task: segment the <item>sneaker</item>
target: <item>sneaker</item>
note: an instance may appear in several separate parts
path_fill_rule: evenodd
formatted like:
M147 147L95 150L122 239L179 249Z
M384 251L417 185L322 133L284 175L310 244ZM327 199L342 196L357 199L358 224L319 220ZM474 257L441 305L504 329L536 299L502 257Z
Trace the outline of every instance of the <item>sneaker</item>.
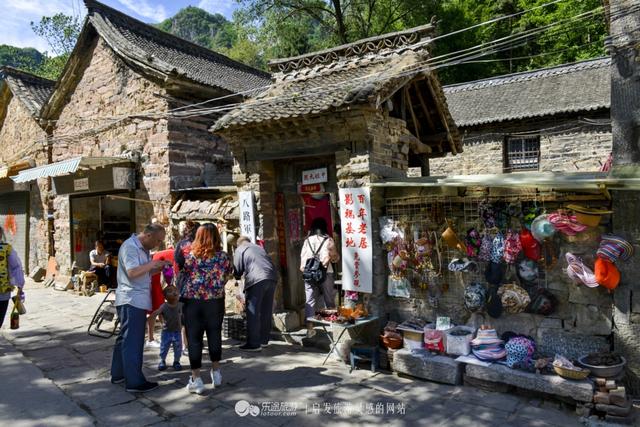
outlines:
M147 348L160 348L160 344L158 341L154 340L149 340L151 341L146 341L145 346Z
M180 363L178 362L174 362L173 364L173 368L175 371L179 371L182 370L182 367Z
M167 366L165 361L163 360L159 362L158 369L159 371L163 371L167 369Z
M150 382L148 381L137 387L127 388L126 389L127 392L136 393L143 393L148 392L157 388L158 388L159 384L156 382Z
M121 378L111 378L110 382L113 384L121 384L125 382L125 378L123 377Z
M188 356L188 349L186 346L182 351L182 353L184 356Z
M247 345L249 344L245 344L243 345L238 348L242 351L253 352L259 352L263 349L262 348L261 346L255 347Z
M263 348L267 348L269 345L269 343L263 343L265 344L261 344L262 349Z
M192 377L189 378L189 383L187 384L186 389L191 393L195 393L199 395L203 393L205 389L204 384L201 378L198 378L194 381Z
M212 384L214 388L220 386L222 383L222 378L220 369L215 370L211 369L210 372L211 377L212 381Z

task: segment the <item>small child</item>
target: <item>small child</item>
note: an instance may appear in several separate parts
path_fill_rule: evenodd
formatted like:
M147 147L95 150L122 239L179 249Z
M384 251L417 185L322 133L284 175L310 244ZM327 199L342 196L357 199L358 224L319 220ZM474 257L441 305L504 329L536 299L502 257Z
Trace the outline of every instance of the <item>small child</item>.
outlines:
M160 356L161 360L158 366L158 370L163 371L167 369L166 358L170 347L173 346L174 359L173 366L174 370L178 371L182 369L180 362L180 358L182 353L182 336L181 332L182 328L181 320L182 316L182 303L179 302L179 296L178 289L174 286L167 286L163 291L166 302L161 305L158 309L150 315L154 319L161 314L163 321L163 327L161 335L160 352Z

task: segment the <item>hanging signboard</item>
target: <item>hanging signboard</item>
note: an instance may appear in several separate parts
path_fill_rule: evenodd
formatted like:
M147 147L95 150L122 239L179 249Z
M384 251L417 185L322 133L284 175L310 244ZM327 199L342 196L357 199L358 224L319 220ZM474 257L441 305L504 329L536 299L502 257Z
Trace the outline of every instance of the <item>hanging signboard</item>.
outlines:
M240 210L240 221L241 235L249 237L253 243L256 243L255 218L254 207L254 199L252 191L238 191Z
M88 177L86 178L76 179L75 178L73 182L74 186L74 191L85 191L89 190L89 179Z
M303 171L302 176L302 184L305 185L311 184L322 183L327 182L328 178L327 168L326 167L320 168L309 170Z
M341 225L342 233L342 289L348 291L354 291L366 293L372 293L373 272L372 261L372 240L371 221L370 192L369 188L339 188Z

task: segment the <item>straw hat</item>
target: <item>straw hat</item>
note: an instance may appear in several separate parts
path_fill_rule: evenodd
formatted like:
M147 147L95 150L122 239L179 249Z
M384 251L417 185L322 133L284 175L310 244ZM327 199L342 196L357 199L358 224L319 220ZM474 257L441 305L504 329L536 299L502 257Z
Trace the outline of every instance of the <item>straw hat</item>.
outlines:
M594 209L575 204L571 204L566 206L575 212L577 221L582 224L589 226L595 227L599 225L603 214L610 214L614 212L608 210L598 209Z
M618 285L620 281L620 273L614 264L605 259L601 258L597 258L595 263L594 270L595 276L597 283L606 288L610 290L615 289Z
M598 283L594 274L587 266L585 266L582 260L571 253L567 252L565 256L568 264L566 271L567 275L575 282L582 283L587 286L593 288L597 287Z
M626 261L630 259L634 252L633 246L627 241L618 236L610 234L604 234L601 238L600 246L597 252L597 256L608 260L613 263L617 262L619 259Z
M446 230L442 234L442 239L449 248L457 249L466 254L467 250L466 246L458 237L456 233L451 226L448 226Z
M497 333L495 329L479 329L477 332L476 338L469 343L473 346L488 345L498 344L502 344L505 342L499 338Z

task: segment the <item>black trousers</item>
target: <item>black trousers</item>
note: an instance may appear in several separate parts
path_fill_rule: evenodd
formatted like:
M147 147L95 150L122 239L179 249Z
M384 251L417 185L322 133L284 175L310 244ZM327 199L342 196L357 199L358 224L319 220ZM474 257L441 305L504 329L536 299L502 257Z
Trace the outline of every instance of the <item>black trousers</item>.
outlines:
M2 327L5 316L8 308L9 300L5 301L0 301L0 327Z
M205 331L207 336L209 355L212 362L216 362L221 360L222 332L222 327L225 310L224 299L205 300L185 299L183 309L185 323L185 327L188 341L188 348L190 364L191 369L199 369L202 365L203 339Z

